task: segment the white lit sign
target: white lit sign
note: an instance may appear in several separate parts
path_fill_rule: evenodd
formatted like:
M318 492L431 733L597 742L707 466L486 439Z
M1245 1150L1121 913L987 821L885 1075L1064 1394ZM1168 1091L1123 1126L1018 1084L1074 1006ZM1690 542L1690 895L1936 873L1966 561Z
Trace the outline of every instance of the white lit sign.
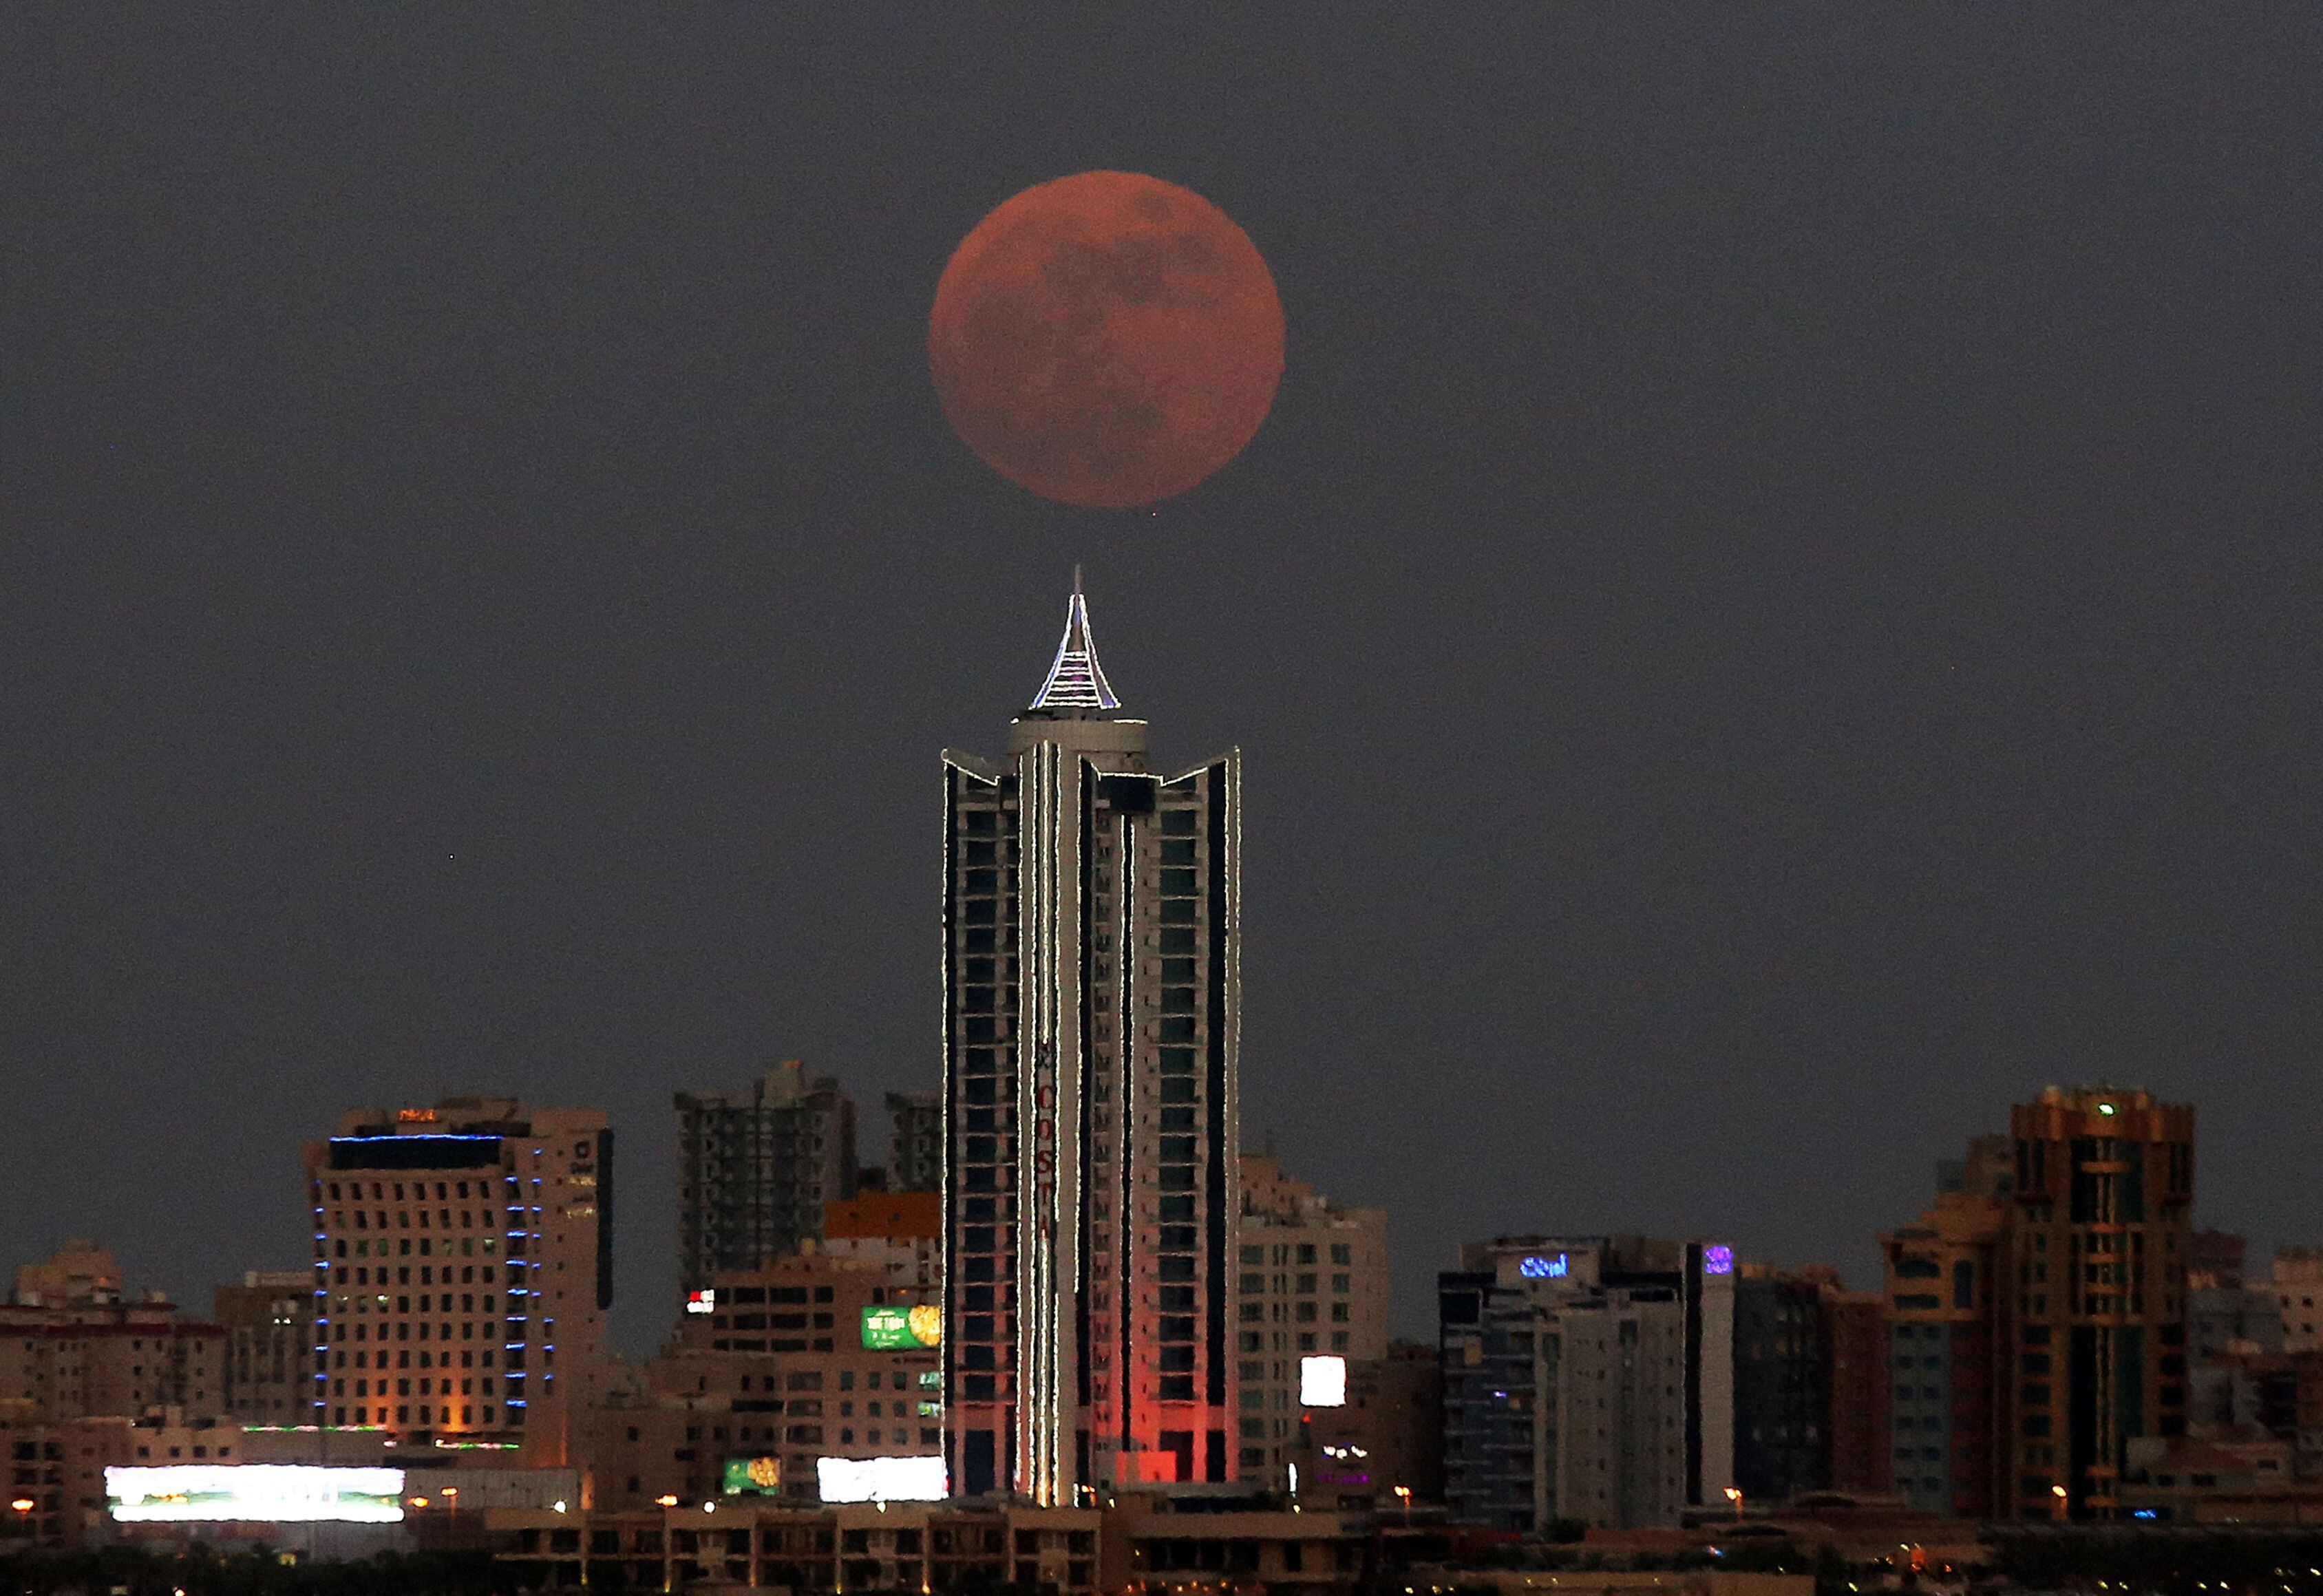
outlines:
M716 1294L714 1289L697 1290L690 1293L685 1303L685 1312L691 1315L711 1315L716 1310Z
M941 1501L948 1494L948 1481L941 1456L856 1458L822 1457L816 1461L820 1500L827 1503L880 1501Z
M1299 1401L1302 1407L1318 1408L1345 1407L1346 1400L1346 1359L1336 1354L1304 1355L1299 1362Z
M105 1474L109 1516L120 1522L205 1521L393 1523L402 1521L405 1471L397 1468L253 1464L106 1467Z

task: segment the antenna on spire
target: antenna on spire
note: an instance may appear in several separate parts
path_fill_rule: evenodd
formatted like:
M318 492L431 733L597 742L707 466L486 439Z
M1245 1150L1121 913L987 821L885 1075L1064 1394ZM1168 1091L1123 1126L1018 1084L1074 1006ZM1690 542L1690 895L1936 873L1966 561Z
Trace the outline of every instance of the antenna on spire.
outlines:
M1114 710L1120 707L1097 657L1083 589L1080 566L1076 563L1065 629L1052 665L1031 708L1034 710Z

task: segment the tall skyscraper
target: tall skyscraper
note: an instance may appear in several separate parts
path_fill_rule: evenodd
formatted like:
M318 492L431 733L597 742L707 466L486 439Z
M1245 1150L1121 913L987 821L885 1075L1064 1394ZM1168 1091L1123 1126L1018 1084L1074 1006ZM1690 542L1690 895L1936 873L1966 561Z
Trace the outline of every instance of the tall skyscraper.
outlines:
M2052 1088L2012 1110L2015 1161L1997 1336L2011 1361L1999 1380L1998 1475L2007 1496L1997 1509L2018 1517L2116 1518L2128 1441L2184 1435L2187 1422L2187 1278L2192 1256L2193 1108L2160 1103L2143 1090L2089 1086L2070 1091Z
M944 996L948 1454L959 1493L1015 1492L1040 1504L1070 1504L1103 1483L1232 1479L1235 1372L1228 1318L1236 1196L1236 1056L1239 1017L1239 756L1232 752L1168 776L1150 766L1145 722L1125 718L1097 660L1077 579L1061 644L1033 703L1014 720L1005 760L945 752Z
M528 1109L515 1099L460 1097L393 1110L357 1109L343 1116L336 1136L305 1144L306 1188L314 1223L315 1359L310 1421L323 1426L383 1429L402 1444L520 1442L528 1463L564 1466L576 1440L571 1417L595 1398L602 1373L603 1316L611 1301L611 1133L601 1112Z
M800 1060L785 1060L768 1069L748 1087L674 1095L680 1124L680 1274L684 1289L701 1289L717 1272L758 1269L800 1251L803 1243L820 1237L824 1204L855 1197L857 1169L855 1104L833 1078L810 1078Z

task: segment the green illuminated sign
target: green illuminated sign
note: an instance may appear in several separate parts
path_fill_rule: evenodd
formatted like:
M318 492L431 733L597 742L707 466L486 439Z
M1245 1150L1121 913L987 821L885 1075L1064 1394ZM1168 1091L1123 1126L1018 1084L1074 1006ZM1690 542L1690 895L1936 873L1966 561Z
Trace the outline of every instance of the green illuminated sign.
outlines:
M922 1350L941 1344L941 1310L932 1305L915 1306L866 1306L861 1312L861 1345L869 1350Z

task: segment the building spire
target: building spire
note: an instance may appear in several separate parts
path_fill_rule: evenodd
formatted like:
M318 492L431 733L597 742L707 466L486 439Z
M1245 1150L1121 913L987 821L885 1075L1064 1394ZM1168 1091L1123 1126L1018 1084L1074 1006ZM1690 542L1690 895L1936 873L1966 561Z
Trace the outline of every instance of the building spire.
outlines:
M1031 708L1039 711L1118 709L1119 702L1109 686L1097 656L1083 591L1080 566L1075 565L1066 627L1052 665Z

